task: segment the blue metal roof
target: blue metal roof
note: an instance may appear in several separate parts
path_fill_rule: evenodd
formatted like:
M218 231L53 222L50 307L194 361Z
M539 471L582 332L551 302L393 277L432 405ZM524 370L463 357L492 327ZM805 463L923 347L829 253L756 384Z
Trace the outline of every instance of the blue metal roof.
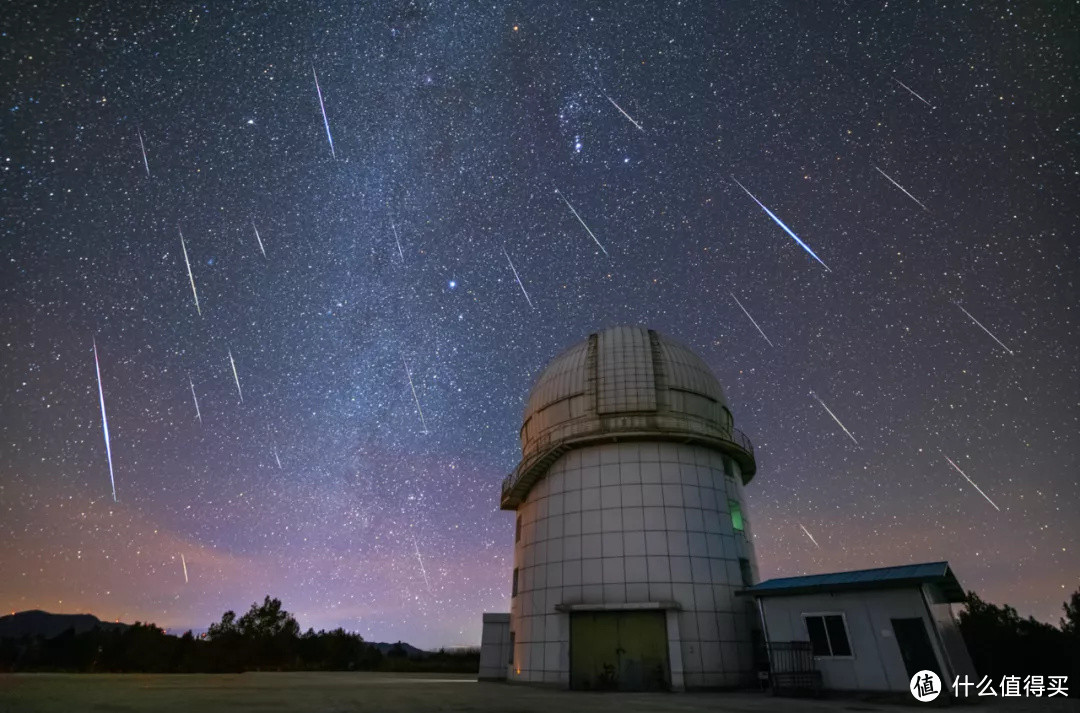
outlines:
M949 602L963 601L964 592L947 561L940 561L891 567L771 579L743 590L743 592L757 596L772 596L835 591L897 588L927 584L937 584Z

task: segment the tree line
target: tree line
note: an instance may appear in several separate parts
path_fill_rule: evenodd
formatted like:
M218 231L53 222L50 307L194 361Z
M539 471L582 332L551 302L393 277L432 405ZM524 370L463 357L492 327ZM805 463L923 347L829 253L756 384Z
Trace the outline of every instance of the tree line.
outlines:
M255 604L239 619L233 611L226 611L219 622L212 624L205 635L195 636L190 630L180 637L169 635L152 623L138 623L125 627L98 628L80 633L69 630L55 637L31 636L0 639L0 671L70 671L83 672L212 673L251 671L428 671L474 673L479 669L479 651L474 649L457 652L442 651L411 658L400 642L384 653L357 634L342 630L301 632L296 619L282 607L280 600L267 597L261 605ZM1080 681L1080 588L1063 604L1064 615L1058 627L1031 618L1021 618L1014 607L993 605L969 591L957 620L977 673L999 681L1002 676L1065 674Z
M1063 605L1064 615L1058 627L1039 621L1032 617L1022 618L1014 607L1008 605L998 606L984 601L973 592L968 592L964 604L964 609L958 616L958 625L978 674L999 682L1004 675L1068 675L1071 682L1080 681L1080 588Z
M127 627L98 627L78 634L72 629L52 638L36 635L0 639L0 671L142 672L147 673L217 673L251 671L353 671L376 670L459 672L476 673L479 663L479 651L474 649L457 652L438 651L410 658L401 641L384 653L358 635L339 628L331 631L310 629L302 634L295 618L282 607L281 601L267 596L262 604L253 604L248 612L238 618L233 610L225 612L220 621L212 624L206 634L198 636L189 631L179 637L167 634L154 624L137 622Z

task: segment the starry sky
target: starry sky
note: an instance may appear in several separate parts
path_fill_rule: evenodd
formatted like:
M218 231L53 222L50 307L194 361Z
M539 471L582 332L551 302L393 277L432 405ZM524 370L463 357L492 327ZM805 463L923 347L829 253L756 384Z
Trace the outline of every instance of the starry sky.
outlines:
M1080 383L1076 241L1078 180L1075 9L1056 4L868 2L810 3L748 0L657 5L647 2L91 3L14 4L0 21L0 374L0 609L40 608L196 630L269 594L280 598L304 629L343 626L374 640L405 640L423 647L479 643L480 612L509 610L513 517L497 509L500 483L519 458L518 427L531 380L558 351L607 325L644 323L694 348L723 383L737 424L755 443L759 472L746 490L762 578L947 559L965 588L1056 624L1062 602L1080 583ZM113 502L94 355L96 344L118 501Z

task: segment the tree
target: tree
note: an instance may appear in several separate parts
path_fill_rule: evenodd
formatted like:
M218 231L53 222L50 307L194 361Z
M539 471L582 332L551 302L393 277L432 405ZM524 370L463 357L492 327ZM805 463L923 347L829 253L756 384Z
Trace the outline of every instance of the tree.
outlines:
M235 622L236 616L232 610L229 610L224 613L220 622L210 624L207 634L207 638L212 641L224 639L239 635Z
M296 668L301 664L297 657L298 647L299 625L293 616L283 608L280 600L266 596L262 605L252 604L250 610L237 620L233 612L226 612L219 624L211 629L212 638L220 643L220 654L228 670L243 670L247 668L264 669Z
M973 592L968 592L965 601L966 609L959 614L958 625L978 673L997 680L1006 675L1036 675L1071 674L1080 660L1074 660L1068 644L1069 638L1064 632L1051 625L1030 617L1026 619L1020 617L1016 609L1008 605L998 606L984 601Z
M1080 587L1071 596L1069 601L1063 603L1062 607L1065 613L1065 617L1060 622L1060 629L1069 636L1080 637Z
M258 640L279 637L298 637L300 631L298 623L292 615L283 609L281 601L266 596L262 605L253 604L250 610L240 618L237 627L242 637Z

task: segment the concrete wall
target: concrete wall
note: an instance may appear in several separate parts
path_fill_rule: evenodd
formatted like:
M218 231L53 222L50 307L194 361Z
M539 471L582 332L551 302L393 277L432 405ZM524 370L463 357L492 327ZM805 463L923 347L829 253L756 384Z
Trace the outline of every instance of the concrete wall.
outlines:
M506 613L484 613L478 679L483 680L503 680L507 679L508 664L510 653L510 615Z
M742 685L754 682L752 633L757 616L749 597L735 597L733 593L744 585L739 558L749 559L752 581L758 576L750 535L749 519L737 464L729 464L734 477L726 475L720 453L706 448L681 444L643 442L594 445L569 452L560 457L533 488L517 513L521 518L521 537L514 547L519 589L511 604L511 629L515 635L514 663L509 680L569 686L569 615L556 610L558 605L674 602L678 608L669 627L673 683L681 678L687 688ZM728 500L740 502L745 530L733 531Z
M767 597L761 598L768 641L809 641L809 636L803 617L803 613L843 613L853 656L845 658L816 657L815 661L826 689L838 690L888 691L907 692L910 680L890 623L892 618L919 618L923 620L942 671L951 683L951 669L945 656L938 631L918 587L899 589Z

